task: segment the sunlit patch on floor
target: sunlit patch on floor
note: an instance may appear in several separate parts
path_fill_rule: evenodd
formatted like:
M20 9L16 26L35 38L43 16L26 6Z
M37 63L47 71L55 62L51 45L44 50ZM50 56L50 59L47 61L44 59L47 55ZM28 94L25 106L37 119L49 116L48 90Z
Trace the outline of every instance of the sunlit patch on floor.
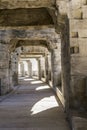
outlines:
M32 108L31 110L32 114L30 115L34 115L47 110L50 109L54 108L59 106L59 105L56 100L55 97L56 96L49 96L51 97L46 97L37 102Z
M31 84L35 84L44 83L41 81L35 81L31 82Z
M41 90L47 89L51 88L47 85L43 86L41 86L36 88L36 91Z
M31 78L28 78L24 79L24 81L32 81L36 80Z

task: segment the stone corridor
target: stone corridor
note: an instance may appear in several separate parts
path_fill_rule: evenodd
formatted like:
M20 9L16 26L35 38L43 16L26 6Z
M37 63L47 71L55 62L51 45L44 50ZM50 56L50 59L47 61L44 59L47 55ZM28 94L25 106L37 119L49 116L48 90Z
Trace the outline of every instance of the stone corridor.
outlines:
M66 119L63 108L58 98L56 100L56 97L53 91L47 84L39 80L35 79L25 78L21 78L19 84L19 85L16 91L1 102L0 103L0 130L70 130L69 127L68 123L66 120Z
M22 129L39 130L43 129L56 130L68 130L68 124L71 126L72 130L87 130L87 50L87 0L0 0L0 130L11 129L18 129L18 130ZM57 94L57 98L53 95ZM68 122L65 119L67 116ZM19 82L19 76L20 78L20 85ZM38 79L32 79L36 77ZM55 94L52 92L54 90Z

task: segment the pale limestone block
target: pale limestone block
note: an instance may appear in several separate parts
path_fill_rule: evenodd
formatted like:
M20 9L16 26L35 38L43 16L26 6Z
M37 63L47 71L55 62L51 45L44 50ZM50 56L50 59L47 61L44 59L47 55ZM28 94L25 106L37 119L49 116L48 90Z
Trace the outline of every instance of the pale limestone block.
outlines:
M87 56L87 38L85 39L79 39L79 52L81 56Z
M68 5L67 8L67 13L69 18L71 19L76 18L77 19L81 19L82 17L82 6L86 4L86 0L72 0L70 1L69 1L67 5Z
M81 19L82 17L82 12L81 7L80 9L74 10L72 12L72 17L77 19Z
M78 20L74 19L75 20L70 20L70 31L77 32L78 32L79 29L87 29L87 19Z
M81 8L82 4L82 0L71 0L68 4L70 5L68 5L71 9L72 10L73 10Z
M79 46L79 39L77 38L70 38L70 47L77 46Z
M71 58L71 74L74 75L82 75L87 76L87 56L83 57L83 56L72 55Z
M70 14L70 18L81 19L82 19L82 9L80 7L79 9L71 10Z
M81 38L87 38L87 29L82 29L84 30L80 29L78 31L78 36Z
M87 17L87 5L86 5L82 7L83 17L85 20Z

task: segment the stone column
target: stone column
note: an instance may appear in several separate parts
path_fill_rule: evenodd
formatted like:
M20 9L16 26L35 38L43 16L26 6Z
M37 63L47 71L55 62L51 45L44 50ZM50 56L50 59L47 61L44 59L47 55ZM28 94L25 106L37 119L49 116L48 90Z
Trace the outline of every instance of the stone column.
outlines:
M52 77L53 87L59 87L57 86L61 85L61 60L60 51L58 49L54 49L52 52L52 58L51 56L52 60L51 58L52 62Z
M42 76L41 69L41 59L40 58L36 59L38 60L38 69L39 79L40 81Z
M41 77L44 78L45 78L45 59L42 55L41 60L41 75L42 73Z
M17 56L16 52L15 52L11 54L11 64L12 74L13 84L14 86L18 85L18 61L19 63L18 58L18 54Z
M31 77L32 77L32 64L30 60L27 61L28 67L28 76Z
M49 83L49 66L48 59L48 55L45 55L45 63L46 75L46 83Z
M8 44L0 43L0 82L1 80L0 88L0 95L1 95L5 94L13 89L12 82L11 73L10 72L11 66L10 57L8 49Z
M49 76L47 77L49 77L49 81L51 81L52 76L51 72L52 74L51 70L52 72L51 60L51 54L49 54L48 57L48 62L49 70L48 68L49 73L48 71Z
M65 112L66 110L68 117L69 115L69 110L70 102L69 104L70 98L70 92L71 94L70 85L70 49L69 34L69 19L67 17L67 15L64 20L65 25L64 23L64 25L60 25L62 26L61 33L61 60L62 74L62 80L63 92L62 90L64 98Z
M25 75L24 64L21 60L20 64L21 76L24 77Z
M21 68L20 70L21 63L19 61L18 66L18 72L19 78L21 75Z

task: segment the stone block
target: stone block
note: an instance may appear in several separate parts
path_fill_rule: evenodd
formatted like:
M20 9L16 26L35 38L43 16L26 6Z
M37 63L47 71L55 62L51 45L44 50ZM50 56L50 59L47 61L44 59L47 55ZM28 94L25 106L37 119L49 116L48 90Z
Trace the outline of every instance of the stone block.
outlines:
M79 39L79 52L81 56L87 56L87 38L81 38L83 39Z
M79 29L78 34L79 37L82 38L87 38L87 29Z
M87 19L87 5L86 5L82 7L83 17L83 19Z
M68 13L69 18L72 19L82 19L82 9L80 8L78 9L70 10Z
M75 20L70 20L70 31L73 32L78 32L79 28L80 30L87 29L87 19L78 20L74 19Z
M77 55L72 55L71 58L71 74L74 75L82 75L87 76L87 57L79 56L76 54Z
M79 46L79 39L77 38L70 38L70 47L77 46Z
M82 4L82 0L71 0L69 3L69 7L74 10L77 9L81 8Z
M80 109L84 108L82 109L86 109L85 101L86 99L86 86L87 82L86 84L87 80L86 76L78 75L72 75L71 78L71 95L70 95L72 99L72 102L70 102L70 105L76 108Z
M78 19L82 19L82 10L80 9L76 9L78 10L74 10L72 13L73 18Z

